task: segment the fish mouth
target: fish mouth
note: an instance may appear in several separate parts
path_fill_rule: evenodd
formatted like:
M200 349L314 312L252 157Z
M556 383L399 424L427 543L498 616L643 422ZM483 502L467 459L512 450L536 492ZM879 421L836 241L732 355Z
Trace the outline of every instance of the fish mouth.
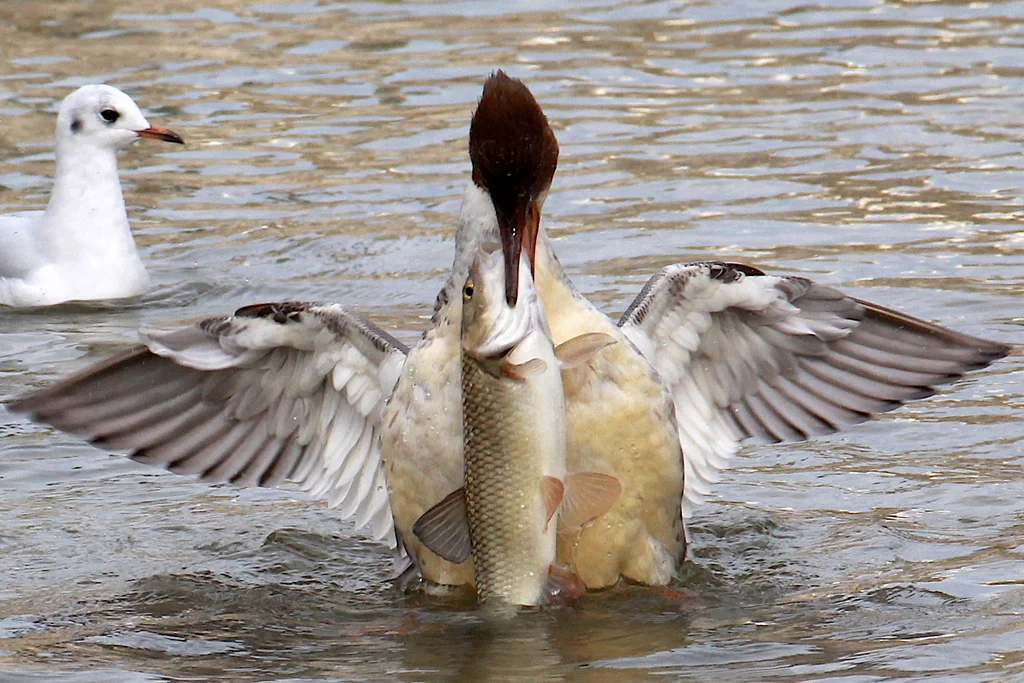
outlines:
M521 253L520 258L516 263L517 305L509 305L501 298L499 281L495 277L490 290L497 300L486 309L485 319L481 321L486 332L479 341L466 349L472 356L482 361L500 360L513 351L533 330L538 328L538 315L542 315L536 290L529 272L528 253ZM498 266L497 259L505 260L505 255L493 252L489 255L494 266Z
M144 138L155 139L178 144L184 144L184 139L178 134L166 128L152 126L148 128L134 131L140 137Z
M482 361L501 360L507 356L528 336L532 329L532 319L521 305L509 308L502 307L490 326L490 334L472 351L471 355Z
M517 208L508 222L500 231L500 235L505 262L505 298L509 306L514 308L518 300L519 290L519 275L521 256L525 253L532 277L535 272L536 246L539 232L540 206L536 200L532 200L522 206Z

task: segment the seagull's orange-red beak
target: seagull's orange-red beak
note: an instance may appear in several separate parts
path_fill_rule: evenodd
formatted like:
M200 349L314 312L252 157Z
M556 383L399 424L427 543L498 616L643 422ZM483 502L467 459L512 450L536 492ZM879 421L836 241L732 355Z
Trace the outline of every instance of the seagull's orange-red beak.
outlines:
M180 144L184 144L183 138L178 134L166 128L151 126L149 128L135 131L139 137L162 140L168 142Z

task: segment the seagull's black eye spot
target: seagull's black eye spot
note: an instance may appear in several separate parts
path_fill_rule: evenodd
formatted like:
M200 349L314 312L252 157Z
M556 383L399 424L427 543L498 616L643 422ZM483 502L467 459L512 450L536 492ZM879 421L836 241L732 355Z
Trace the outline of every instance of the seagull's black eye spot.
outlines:
M474 292L474 286L472 282L467 282L463 290L463 297L464 301L469 301L472 299Z
M77 133L81 130L82 126L82 122L79 118L74 118L70 125L70 129L73 133Z
M107 108L100 111L99 115L102 120L107 123L111 124L117 121L120 116L119 112L116 110L111 108Z

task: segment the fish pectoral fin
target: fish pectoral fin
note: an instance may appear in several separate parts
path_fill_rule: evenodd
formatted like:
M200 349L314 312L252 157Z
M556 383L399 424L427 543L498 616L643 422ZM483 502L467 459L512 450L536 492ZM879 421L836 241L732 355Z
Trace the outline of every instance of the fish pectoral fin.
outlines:
M515 364L507 361L503 361L501 366L503 375L514 380L522 381L532 376L538 375L544 372L547 368L547 364L540 358L535 358L520 364Z
M545 507L545 522L544 531L547 531L548 524L562 502L564 493L564 486L561 480L554 477L544 476L541 482L541 493Z
M560 511L560 521L570 527L579 527L609 511L621 495L622 487L617 477L595 472L585 472L566 475L564 488L563 501Z
M549 568L549 573L544 586L542 596L542 603L549 605L569 605L586 594L586 585L576 574L566 568L552 564Z
M560 344L555 349L555 354L559 361L561 369L577 367L591 358L600 350L617 342L612 336L605 333L593 332L579 335Z
M472 551L464 488L459 488L447 496L440 502L422 514L413 526L413 533L426 548L448 561L457 564L464 562L471 555Z

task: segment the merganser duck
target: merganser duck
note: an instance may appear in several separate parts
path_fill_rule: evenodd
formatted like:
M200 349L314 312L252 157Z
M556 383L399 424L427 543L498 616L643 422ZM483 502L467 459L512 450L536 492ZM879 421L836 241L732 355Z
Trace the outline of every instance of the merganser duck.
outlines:
M45 211L21 212L0 217L0 306L46 306L73 300L117 299L140 295L149 289L149 277L137 252L128 221L117 169L116 152L143 137L181 144L184 140L175 132L150 125L132 98L112 86L86 85L69 94L60 105L56 128L56 172L51 196Z
M831 433L934 392L934 388L1006 355L1009 347L939 327L799 277L769 275L747 265L713 262L672 265L653 276L617 324L578 293L559 264L539 217L557 165L558 145L544 114L525 85L499 71L489 77L471 124L469 147L473 170L458 219L453 270L439 295L429 330L411 350L358 314L336 304L284 303L255 305L178 330L141 332L143 344L8 404L36 420L88 438L101 449L129 449L133 459L211 481L272 487L290 481L333 506L394 548L398 570L412 566L429 582L454 585L472 583L472 566L450 564L421 545L411 529L420 515L462 485L462 426L459 369L460 290L476 250L485 241L504 245L507 298L516 301L519 257L526 251L556 344L588 332L603 332L617 340L581 366L564 371L569 470L611 473L623 489L612 510L582 528L559 532L558 558L594 589L621 579L662 586L672 578L686 549L683 515L703 497L743 440L790 441Z

